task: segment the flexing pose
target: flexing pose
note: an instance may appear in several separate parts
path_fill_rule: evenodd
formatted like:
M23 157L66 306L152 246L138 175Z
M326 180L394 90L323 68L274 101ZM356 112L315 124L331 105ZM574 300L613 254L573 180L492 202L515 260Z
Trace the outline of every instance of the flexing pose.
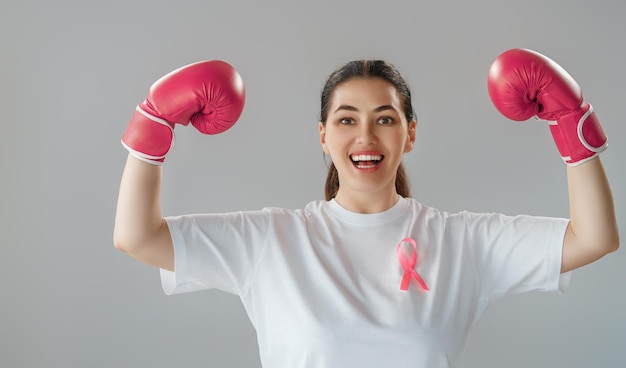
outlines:
M203 133L216 134L236 123L244 107L245 93L242 79L233 67L219 60L192 64L171 72L156 82L133 116L121 142L130 151L121 182L114 234L115 247L142 261L160 268L163 288L169 294L216 288L239 295L257 332L261 360L264 367L455 367L471 326L494 300L506 294L533 291L563 291L567 284L567 272L594 261L618 248L619 240L611 192L599 155L607 146L607 139L591 106L583 98L579 86L558 64L531 50L513 49L499 55L488 74L488 91L495 106L507 119L524 120L534 116L549 121L549 129L567 166L570 219L466 212L450 213L426 206L412 198L402 164L403 155L411 151L415 142L416 126L409 87L393 65L379 60L351 61L331 74L322 91L319 136L323 151L332 159L327 178L325 200L313 201L301 209L266 208L256 211L163 217L160 207L161 169L173 140L174 126L191 124Z

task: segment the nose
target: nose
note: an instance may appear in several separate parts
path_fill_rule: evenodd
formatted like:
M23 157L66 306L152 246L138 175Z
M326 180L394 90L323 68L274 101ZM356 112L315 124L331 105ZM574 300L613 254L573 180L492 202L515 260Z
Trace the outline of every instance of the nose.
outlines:
M377 140L375 132L375 127L371 124L361 124L358 133L357 139L357 143L364 145L371 145L377 143Z

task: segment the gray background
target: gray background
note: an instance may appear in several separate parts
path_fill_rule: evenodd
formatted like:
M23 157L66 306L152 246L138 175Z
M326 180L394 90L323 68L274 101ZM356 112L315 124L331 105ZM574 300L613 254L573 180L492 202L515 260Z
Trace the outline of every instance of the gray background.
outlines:
M486 73L495 56L509 47L529 47L552 57L573 75L596 110L610 139L610 148L602 155L613 189L621 231L625 230L626 130L623 120L626 50L624 42L626 6L624 1L428 1L264 1L89 1L4 0L0 14L0 39L2 50L0 77L1 144L0 263L0 367L259 367L255 334L237 297L216 291L169 297L162 293L157 271L115 250L111 240L119 180L127 153L118 142L137 103L142 101L151 83L174 68L203 59L224 59L241 72L247 88L247 105L238 125L220 136L205 136L190 128L177 128L177 143L164 168L163 209L166 214L257 209L267 206L298 208L322 196L325 165L317 134L319 91L331 70L352 58L384 58L396 64L413 87L419 122L416 148L405 160L416 199L447 211L463 210L568 216L565 171L544 122L515 123L505 120L492 106L486 91ZM508 297L495 304L476 325L469 338L462 367L625 367L626 315L624 251L620 251L575 272L567 294L527 294Z

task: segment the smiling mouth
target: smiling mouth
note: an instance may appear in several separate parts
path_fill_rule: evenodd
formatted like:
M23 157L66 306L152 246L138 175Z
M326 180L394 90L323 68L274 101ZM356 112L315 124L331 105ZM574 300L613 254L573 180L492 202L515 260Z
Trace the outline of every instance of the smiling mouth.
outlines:
M360 169L368 169L373 168L377 166L381 163L385 156L379 155L351 155L350 158L354 166Z

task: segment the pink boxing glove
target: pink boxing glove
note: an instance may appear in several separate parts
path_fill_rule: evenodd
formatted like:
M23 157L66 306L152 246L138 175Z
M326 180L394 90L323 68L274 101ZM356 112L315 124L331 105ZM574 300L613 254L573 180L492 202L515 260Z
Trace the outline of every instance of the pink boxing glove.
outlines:
M232 66L223 61L213 60L194 63L175 70L162 77L152 85L146 98L136 109L122 138L122 145L134 156L149 163L157 165L162 164L174 141L174 130L175 124L187 125L191 123L196 129L205 134L215 134L223 132L234 125L242 113L245 101L245 90L241 76Z
M608 147L607 138L591 105L584 101L580 87L570 75L559 65L542 54L526 49L510 49L499 55L491 66L488 75L488 91L492 102L498 111L510 120L523 121L535 116L540 119L550 120L550 130L562 159L569 165L578 165L596 156Z

